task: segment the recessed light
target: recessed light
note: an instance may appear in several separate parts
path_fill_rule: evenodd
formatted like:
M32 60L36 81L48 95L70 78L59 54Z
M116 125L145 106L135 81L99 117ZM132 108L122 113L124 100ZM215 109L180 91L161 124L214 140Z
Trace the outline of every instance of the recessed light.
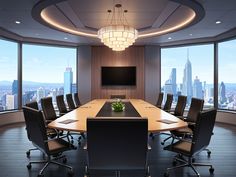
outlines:
M19 21L15 21L16 24L21 24L21 22Z
M219 24L223 23L222 22L218 20L214 23Z
M168 40L171 40L173 38L169 37L168 36Z
M69 38L65 37L63 38L66 40Z
M194 35L190 33L189 36L190 36Z

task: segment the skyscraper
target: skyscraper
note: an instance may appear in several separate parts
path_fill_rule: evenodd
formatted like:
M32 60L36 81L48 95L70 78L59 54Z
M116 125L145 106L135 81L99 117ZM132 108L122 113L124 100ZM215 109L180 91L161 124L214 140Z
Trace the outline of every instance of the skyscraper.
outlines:
M203 98L203 94L202 81L201 83L197 76L196 75L196 78L194 79L193 88L193 95L194 97L202 99Z
M65 72L64 73L64 95L69 94L67 93L72 93L72 89L73 75L72 69L71 67L67 67Z
M37 101L39 102L41 99L42 98L46 96L45 89L41 87L38 89L37 90Z
M17 95L6 95L6 108L9 109L17 109Z
M18 94L18 80L14 80L12 84L12 95Z
M187 61L185 65L184 71L183 82L183 87L182 94L187 96L187 103L189 104L191 100L193 94L192 91L193 93L192 84L192 68L191 63L189 59L189 51L187 51Z
M172 68L172 69L169 79L165 82L164 91L165 95L168 93L170 93L174 95L174 99L176 99L177 86L176 81L176 68ZM165 101L165 98L164 99Z
M219 90L220 99L220 103L222 104L226 102L227 100L226 96L226 92L225 88L226 90L224 82L221 82Z

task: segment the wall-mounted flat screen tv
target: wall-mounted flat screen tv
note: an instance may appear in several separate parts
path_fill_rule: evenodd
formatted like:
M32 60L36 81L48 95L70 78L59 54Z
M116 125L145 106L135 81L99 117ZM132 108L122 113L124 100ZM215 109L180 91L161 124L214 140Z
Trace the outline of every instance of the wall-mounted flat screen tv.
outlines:
M101 67L101 82L102 86L135 86L136 84L136 67L134 66L131 66L127 67Z

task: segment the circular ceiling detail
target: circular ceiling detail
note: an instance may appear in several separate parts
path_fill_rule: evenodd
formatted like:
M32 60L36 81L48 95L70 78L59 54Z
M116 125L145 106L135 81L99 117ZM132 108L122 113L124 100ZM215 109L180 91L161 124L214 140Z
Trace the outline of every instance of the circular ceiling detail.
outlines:
M205 13L204 9L201 4L196 1L182 0L149 0L148 3L144 0L127 0L122 3L123 10L124 10L126 23L138 31L138 38L152 37L169 33L191 26L198 22L204 17ZM98 30L110 24L107 23L111 23L108 19L108 17L113 10L114 5L113 1L103 0L98 1L88 0L43 0L45 1L40 1L32 8L32 15L34 19L42 24L57 30L76 35L98 38Z

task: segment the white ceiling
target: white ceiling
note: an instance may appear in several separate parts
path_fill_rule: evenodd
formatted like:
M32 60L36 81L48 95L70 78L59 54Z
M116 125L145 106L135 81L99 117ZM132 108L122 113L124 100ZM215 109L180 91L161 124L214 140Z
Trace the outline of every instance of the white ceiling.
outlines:
M137 28L142 28L154 24L161 11L156 9L161 9L167 6L166 0L113 0L115 1L107 0L77 0L81 6L75 6L71 0L68 0L68 2L76 13L69 13L76 23L77 27L82 25L96 28L107 22L104 19L103 22L97 20L101 16L106 16L106 11L111 8L113 4L120 3L129 11L129 15L127 19L129 23ZM33 19L31 15L31 9L38 0L22 0L18 1L12 0L0 0L0 27L24 37L38 38L71 42L81 44L101 44L98 39L95 39L77 36L61 32L54 30L40 24ZM206 14L202 21L186 29L162 36L143 39L139 39L135 44L155 44L188 39L209 37L213 37L236 27L236 0L200 0L206 12ZM214 22L221 19L222 23L217 25ZM16 19L22 22L21 24L15 24ZM68 7L60 5L63 9ZM170 40L167 38L169 37L173 38ZM66 37L69 39L64 39Z

